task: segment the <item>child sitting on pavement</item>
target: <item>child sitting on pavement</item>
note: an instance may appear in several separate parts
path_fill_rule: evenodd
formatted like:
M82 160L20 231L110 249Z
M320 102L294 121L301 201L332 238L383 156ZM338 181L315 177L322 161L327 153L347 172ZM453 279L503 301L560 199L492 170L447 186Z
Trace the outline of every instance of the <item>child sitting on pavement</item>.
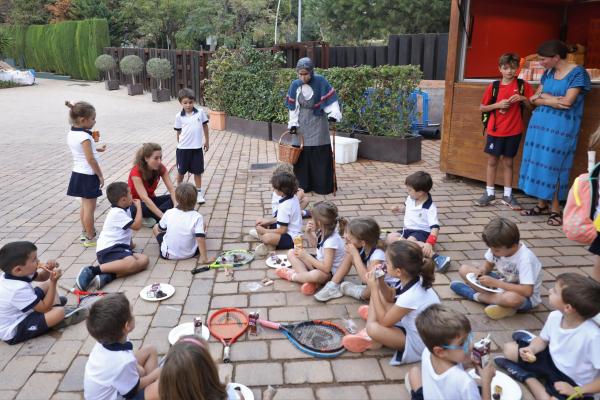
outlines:
M308 222L305 231L309 247L317 247L316 258L302 248L294 248L288 252L288 259L293 269L283 268L278 268L276 272L280 278L301 283L301 292L306 295L311 295L315 293L317 287L329 281L336 272L345 256L345 244L342 236L347 223L346 219L338 217L338 208L330 201L322 201L315 204L312 210L312 220Z
M132 314L130 304L126 296L122 293L111 293L92 304L87 321L87 328L89 333L97 342L91 351L85 367L84 380L84 397L88 400L103 400L124 398L137 400L150 399L158 399L154 394L158 393L157 383L160 373L156 348L149 346L144 346L134 353L132 343L128 341L127 335L135 329L135 319Z
M46 264L41 264L37 257L37 248L33 243L26 241L18 241L5 244L0 250L0 269L4 272L0 277L0 339L12 345L47 333L50 328L60 328L83 321L87 315L87 309L81 308L64 307L68 299L57 296L57 282L62 273L57 262L49 259ZM33 287L32 281L40 282L39 286Z
M404 206L394 206L391 211L395 214L404 213L403 230L389 234L386 240L388 244L398 240L406 239L417 242L422 248L425 257L432 258L435 263L437 272L444 273L450 265L450 257L437 254L433 252L433 246L436 244L440 228L437 212L437 208L432 199L430 192L433 186L433 181L429 173L422 171L418 171L406 177L405 183L408 193Z
M288 250L294 247L293 239L302 233L302 212L298 198L295 195L298 189L298 182L295 176L287 172L282 172L272 176L271 180L271 184L275 193L281 197L277 211L276 225L267 227L257 223L256 232L258 238L262 243L255 250L255 256L259 258L263 258L268 254L276 249Z
M485 227L482 236L484 241L489 248L485 254L485 264L479 267L463 264L458 271L460 275L466 283L454 280L449 287L456 293L468 299L483 303L490 304L485 308L485 312L491 319L499 319L514 315L517 311L526 312L537 306L541 301L542 265L533 252L524 244L520 242L520 234L517 225L506 218L495 218ZM474 273L481 285L495 289L503 289L503 292L492 293L473 284L466 278L468 273ZM497 273L491 272L496 267Z
M139 230L142 225L142 216L141 201L137 199L133 200L131 191L126 182L113 182L107 188L107 198L111 204L111 208L106 218L97 243L97 259L100 266L90 266L82 267L76 279L76 285L80 290L99 289L118 277L136 273L145 269L149 263L149 258L145 254L133 253L132 230ZM132 218L130 206L135 203L136 210L134 219Z
M480 394L476 381L464 370L464 364L471 364L471 354L473 347L473 335L469 319L463 314L456 311L447 305L433 304L423 311L416 319L416 327L426 347L423 351L421 359L421 366L416 366L412 368L405 379L413 400L434 399L491 400L491 381L495 374L495 369L491 361L483 368L477 367L482 386Z
M367 320L366 328L356 334L346 335L342 341L345 348L352 352L363 352L369 349L376 349L382 345L397 350L390 364L395 365L419 361L425 346L416 328L415 319L427 306L441 302L432 287L434 279L435 269L433 262L430 258L424 258L421 246L412 241L402 240L388 245L386 252L388 274L399 279L400 284L396 291L396 302L390 302L389 295L381 290L382 285L378 281L383 279L383 275L377 279L377 269L366 273L367 283L371 291L370 303L367 310L363 305L358 313ZM385 291L394 291L391 287Z
M176 208L169 209L163 215L160 221L153 228L153 232L160 246L160 254L162 258L174 260L185 259L197 256L199 257L198 262L204 264L210 263L207 256L204 221L202 215L194 209L197 201L197 191L195 186L189 183L183 183L176 188L175 195L177 202Z
M514 332L512 336L514 341L504 345L504 357L496 357L495 361L498 366L504 369L515 379L527 385L536 400L555 399L594 399L594 394L600 393L600 329L591 319L600 312L600 284L588 277L573 273L564 273L557 276L555 286L549 292L549 303L555 310L550 313L539 336L535 336L529 332L523 330Z
M371 270L379 266L385 262L385 253L383 249L383 244L380 240L380 228L376 221L370 217L360 217L353 219L349 222L344 234L345 240L345 255L342 262L330 281L319 292L314 295L315 299L323 302L347 295L355 298L359 300L368 300L370 296L370 292L366 284L366 273ZM347 281L341 282L349 272L353 265L360 279L363 284L357 284Z

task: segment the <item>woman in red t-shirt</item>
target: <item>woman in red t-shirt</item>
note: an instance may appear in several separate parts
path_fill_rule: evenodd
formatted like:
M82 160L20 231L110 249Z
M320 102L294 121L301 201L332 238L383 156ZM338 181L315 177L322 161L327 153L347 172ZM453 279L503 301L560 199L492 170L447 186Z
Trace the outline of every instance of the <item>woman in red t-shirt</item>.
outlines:
M173 208L175 203L175 189L171 180L167 169L162 163L162 149L160 145L155 143L144 143L141 148L137 151L134 162L134 166L130 172L128 180L128 184L131 190L133 198L141 200L143 217L145 226L153 225L162 218L164 212L169 209ZM161 177L169 193L169 194L158 196L155 195L155 191L158 185Z

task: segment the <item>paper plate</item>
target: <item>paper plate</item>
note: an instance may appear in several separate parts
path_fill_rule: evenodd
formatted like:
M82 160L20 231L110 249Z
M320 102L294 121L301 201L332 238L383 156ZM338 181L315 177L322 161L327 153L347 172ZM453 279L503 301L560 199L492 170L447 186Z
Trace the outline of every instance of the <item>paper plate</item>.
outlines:
M492 394L494 393L494 389L498 384L502 389L502 394L499 400L521 400L522 396L522 392L519 384L503 372L496 371L494 378L492 379L491 386ZM479 377L474 369L470 369L468 372L471 377L479 381Z
M227 391L228 395L235 393L235 397L231 396L227 398L230 398L241 399L238 394L240 391L244 398L244 400L254 400L254 396L252 391L247 387L244 385L237 383L229 383L227 386ZM240 388L239 392L236 388Z
M493 288L487 287L481 284L478 280L475 274L471 272L466 275L466 279L472 284L477 287L483 290L494 293L503 293L504 291L503 289L499 288Z
M286 255L277 255L277 258L282 262L278 264L270 257L272 256L267 256L266 263L267 266L271 268L278 268L285 267L290 268L291 264L288 260Z
M194 335L194 326L193 322L186 322L188 323L183 323L175 327L169 332L168 336L168 340L171 345L177 342L177 341L181 336L190 335ZM208 340L210 336L210 332L207 326L203 323L202 330L202 339Z
M160 288L166 295L165 297L157 298L152 297L148 297L148 293L151 289L153 285L149 285L143 288L140 292L140 297L147 301L162 301L167 299L171 297L175 293L175 289L172 285L164 283L160 283Z

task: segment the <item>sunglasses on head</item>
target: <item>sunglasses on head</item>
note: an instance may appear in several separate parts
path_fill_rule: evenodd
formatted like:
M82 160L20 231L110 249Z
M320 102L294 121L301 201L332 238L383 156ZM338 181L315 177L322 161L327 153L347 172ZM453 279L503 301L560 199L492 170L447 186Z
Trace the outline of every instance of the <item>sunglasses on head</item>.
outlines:
M440 346L444 349L449 350L457 350L462 349L465 354L468 354L470 350L470 346L473 340L473 336L471 331L465 340L462 345L444 345Z

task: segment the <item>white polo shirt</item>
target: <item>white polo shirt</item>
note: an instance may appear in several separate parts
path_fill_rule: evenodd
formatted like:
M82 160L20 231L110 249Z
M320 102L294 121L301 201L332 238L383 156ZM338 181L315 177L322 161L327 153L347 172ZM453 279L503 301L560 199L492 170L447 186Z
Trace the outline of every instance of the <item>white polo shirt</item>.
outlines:
M90 141L92 152L95 159L99 162L97 150L90 131L82 128L71 127L71 131L67 134L67 143L70 149L73 159L73 172L90 175L96 175L87 160L84 152L82 143L88 140Z
M140 380L137 368L137 362L130 342L107 345L96 343L91 352L85 367L84 382L84 398L87 400L119 400L124 399L126 395L137 392Z
M188 115L184 110L176 114L174 128L176 131L180 131L179 142L177 146L178 149L201 149L203 146L204 135L203 134L203 125L209 122L208 115L201 109L193 108L193 113Z
M480 400L481 396L479 392L477 384L464 369L462 364L456 364L441 374L437 374L433 367L431 360L431 353L426 347L422 354L421 374L423 393L424 399L441 399Z
M96 253L118 244L125 244L130 245L132 237L132 231L130 228L134 221L131 215L131 210L128 208L127 210L114 206L109 210L97 242Z
M421 204L419 204L408 195L405 202L404 229L419 230L429 232L434 228L440 228L437 212L437 208L433 202L430 194L428 194L428 198Z
M317 260L322 262L324 259L324 249L334 249L334 256L331 273L334 275L345 256L345 243L339 234L339 233L336 229L333 234L332 234L321 243L320 241L317 245Z
M278 195L275 191L273 191L271 201L272 216L275 217L277 216L278 209L279 207L280 201L283 197Z
M280 201L277 213L277 226L287 226L287 234L294 238L302 233L302 214L299 201L295 195L291 197L283 197Z
M161 246L161 252L163 257L174 260L190 258L194 256L198 248L197 241L197 237L205 237L203 216L195 210L183 211L177 208L173 208L166 211L159 222L159 227L162 231L166 231Z
M31 281L35 278L36 274L29 277L15 277L3 273L0 277L0 340L7 341L13 339L16 333L16 328L33 310L33 309L41 299L34 290Z

